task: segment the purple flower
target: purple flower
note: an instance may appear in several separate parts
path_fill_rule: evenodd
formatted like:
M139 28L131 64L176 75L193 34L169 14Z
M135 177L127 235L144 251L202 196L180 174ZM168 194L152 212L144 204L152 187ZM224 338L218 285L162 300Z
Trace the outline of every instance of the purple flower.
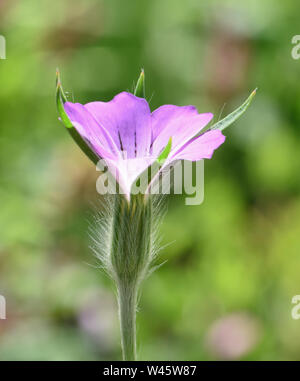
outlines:
M205 158L210 159L215 149L219 147L225 140L225 136L217 129L208 131L200 135L196 136L211 120L213 116L211 113L198 113L195 107L187 106L163 105L151 113L147 100L126 92L122 92L108 102L93 102L85 104L66 102L64 106L65 111L73 126L97 156L105 160L109 168L115 175L124 192L129 198L131 186L142 173L146 169L157 159L172 138L171 149L162 168L176 160L183 160L197 161Z

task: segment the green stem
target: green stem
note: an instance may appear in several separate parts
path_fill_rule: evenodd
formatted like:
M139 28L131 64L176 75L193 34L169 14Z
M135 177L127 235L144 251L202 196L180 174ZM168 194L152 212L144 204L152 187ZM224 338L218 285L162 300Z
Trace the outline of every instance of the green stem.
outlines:
M137 288L134 286L119 285L118 289L119 307L119 312L121 333L121 337L123 356L124 361L136 361L136 315L137 293Z

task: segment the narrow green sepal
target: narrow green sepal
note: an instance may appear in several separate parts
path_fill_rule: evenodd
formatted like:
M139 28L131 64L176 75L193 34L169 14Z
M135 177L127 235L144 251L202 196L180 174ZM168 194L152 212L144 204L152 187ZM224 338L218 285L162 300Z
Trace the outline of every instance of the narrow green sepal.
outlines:
M161 153L157 159L157 161L159 164L163 164L167 158L170 153L172 146L172 138L171 136L167 144L164 149Z
M60 89L59 88L60 92L60 95L63 101L63 103L67 102L67 98L65 94L61 85L60 74L58 67L56 70L56 84L57 88L59 85Z
M68 128L73 128L72 124L67 115L64 109L64 103L68 101L64 93L61 83L59 70L57 68L56 73L56 103L58 112L61 119L64 125Z
M76 143L80 148L94 164L97 164L99 160L98 156L92 151L88 145L82 138L75 128L73 126L69 118L64 109L64 103L68 101L63 90L60 79L60 74L58 68L56 71L56 102L58 113L65 127Z
M144 69L141 69L141 72L138 80L136 86L135 85L134 95L138 97L145 98L145 78Z
M70 128L67 128L67 130L73 139L79 147L92 162L93 162L96 166L100 158L92 151L74 127Z
M229 126L234 122L246 111L250 104L256 93L257 89L256 89L252 91L252 92L245 102L239 107L234 111L218 122L211 127L210 126L210 130L213 130L218 129L221 131L228 127Z

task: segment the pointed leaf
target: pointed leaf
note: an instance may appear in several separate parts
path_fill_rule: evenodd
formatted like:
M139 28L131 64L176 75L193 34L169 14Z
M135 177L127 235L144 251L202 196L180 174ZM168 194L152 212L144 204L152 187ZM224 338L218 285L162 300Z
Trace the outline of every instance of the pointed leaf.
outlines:
M241 116L246 110L249 106L256 93L256 88L250 95L244 103L234 111L208 129L212 130L217 129L221 131L223 130L229 126Z
M56 104L59 115L63 123L67 128L71 128L73 127L71 122L68 117L64 109L64 104L67 100L63 91L61 83L58 69L57 68L56 75Z
M56 72L56 86L60 85L59 86L60 88L60 92L63 102L63 103L67 102L67 99L64 92L61 84L60 75L59 69L57 67Z
M161 153L157 159L157 161L159 164L163 164L167 158L171 150L172 144L172 138L171 136L167 144L164 149Z
M67 130L70 134L76 143L94 164L97 164L99 160L98 156L97 156L73 126L69 118L64 109L64 104L67 100L65 95L60 81L60 76L58 68L56 74L56 103L58 112L61 119Z
M145 98L145 78L144 69L142 69L134 91L134 95L138 97Z

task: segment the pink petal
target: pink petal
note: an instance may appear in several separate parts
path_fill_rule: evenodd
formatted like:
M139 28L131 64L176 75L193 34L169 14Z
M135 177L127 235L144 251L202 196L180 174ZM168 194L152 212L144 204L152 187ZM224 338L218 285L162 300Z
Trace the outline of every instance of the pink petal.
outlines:
M114 144L110 137L104 129L98 125L91 114L85 109L83 105L76 103L66 102L64 105L65 112L66 112L72 124L77 131L93 150L97 154L101 157L112 157L116 149Z
M196 108L192 106L183 106L165 105L160 107L152 113L152 151L154 155L158 155L162 151L169 141L170 137L172 137L172 152L179 150L182 147L191 139L203 128L209 123L213 116L211 113L198 114Z
M218 148L225 141L225 137L220 130L212 130L207 132L193 139L189 142L184 145L180 150L175 153L170 157L169 161L178 160L176 159L184 160L197 161L203 159L209 159L212 157L214 150Z
M126 92L122 92L116 96L109 102L93 102L89 103L84 106L93 116L99 125L103 126L108 131L119 151L126 151L128 158L147 156L149 152L151 140L151 115L149 105L145 99L136 97L132 94Z

